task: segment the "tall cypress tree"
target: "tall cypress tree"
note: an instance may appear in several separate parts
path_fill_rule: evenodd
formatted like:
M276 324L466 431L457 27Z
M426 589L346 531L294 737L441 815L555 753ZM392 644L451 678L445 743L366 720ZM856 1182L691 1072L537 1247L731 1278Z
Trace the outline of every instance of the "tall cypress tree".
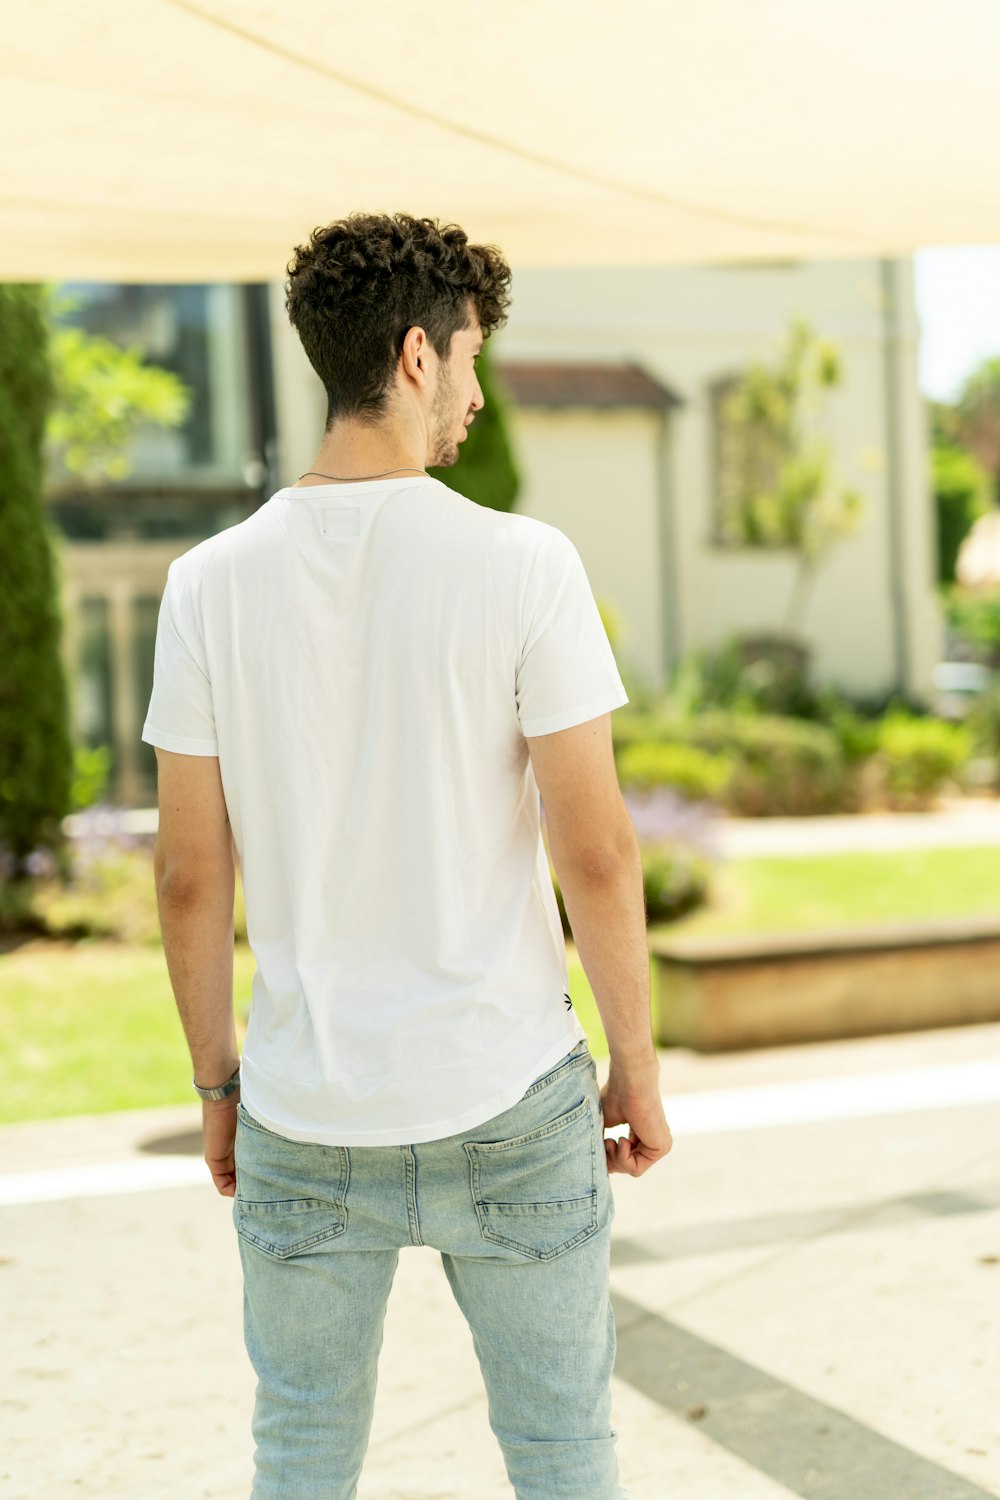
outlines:
M0 842L15 880L29 873L25 858L36 848L52 849L65 873L66 848L60 820L70 809L73 762L67 686L60 650L62 619L58 583L58 535L44 510L44 441L47 417L54 395L47 322L48 288L46 284L0 284Z

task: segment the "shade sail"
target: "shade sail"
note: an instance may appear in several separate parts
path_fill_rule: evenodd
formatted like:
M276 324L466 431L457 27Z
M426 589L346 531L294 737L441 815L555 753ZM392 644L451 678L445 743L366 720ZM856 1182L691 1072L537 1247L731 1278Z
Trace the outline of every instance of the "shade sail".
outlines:
M0 278L7 280L256 281L282 277L292 247L319 225L354 209L412 212L460 222L472 238L499 243L514 265L714 263L906 253L927 244L1000 242L1000 112L995 108L1000 6L990 0L642 0L618 7L594 0L379 0L368 8L343 0L36 0L5 8L0 49Z

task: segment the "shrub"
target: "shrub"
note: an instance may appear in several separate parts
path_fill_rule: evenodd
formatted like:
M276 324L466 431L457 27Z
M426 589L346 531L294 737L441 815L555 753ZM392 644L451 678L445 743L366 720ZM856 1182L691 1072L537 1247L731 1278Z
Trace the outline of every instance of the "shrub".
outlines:
M74 832L67 840L69 875L62 868L63 862L48 848L38 848L26 858L27 877L3 880L4 863L0 859L0 933L34 933L57 939L107 939L147 946L159 946L162 942L153 870L151 835L127 832L125 810L106 804L95 804L77 814ZM234 906L234 940L247 941L243 886L238 867Z
M977 592L966 592L956 587L944 592L944 612L949 635L949 655L954 659L970 658L994 667L1000 667L1000 590Z
M705 858L681 843L673 846L649 847L642 850L643 873L647 923L673 922L703 904L707 897L711 878L711 867Z
M77 743L74 747L74 772L71 787L71 803L74 811L81 811L96 804L108 786L113 764L113 749L109 744L102 744L92 748Z
M1000 780L1000 687L980 700L964 729L928 714L922 705L896 693L866 702L852 701L831 685L816 690L813 702L816 720L720 709L682 716L671 711L669 701L647 702L639 712L619 712L612 720L613 743L622 786L671 788L692 799L717 798L728 811L748 816L797 815L857 811L869 801L898 808L926 806L976 753L992 759ZM1000 643L1000 610L985 602L975 620L980 637L987 640L995 628Z
M990 509L989 476L973 456L963 448L953 443L936 442L931 449L931 469L937 516L937 574L939 583L954 582L958 555L962 544L978 518Z
M623 749L618 759L619 780L622 786L640 788L671 787L690 801L709 800L718 796L727 784L733 772L733 763L723 755L712 755L693 745L647 741L634 743Z
M0 878L0 934L15 934L19 936L31 934L46 935L47 931L44 917L35 909L36 882L27 876L9 878Z
M880 726L877 768L886 800L895 808L921 808L930 805L946 783L953 779L972 753L974 737L966 727L931 718L922 719L896 714L887 717Z
M994 765L994 781L1000 771L1000 680L976 698L965 721L973 743L973 752L991 760Z
M635 743L649 741L660 743L669 739L671 729L676 727L678 720L662 701L645 707L625 707L614 712L611 717L612 741L616 756Z
M859 764L874 755L878 747L880 727L877 720L863 718L837 690L824 688L819 697L820 719L836 738L845 759L849 764Z
M855 810L860 802L860 781L856 763L873 750L870 733L860 720L845 708L835 729L822 724L776 716L715 711L680 720L664 711L637 715L617 728L616 759L622 779L635 768L644 769L653 762L644 755L632 761L633 751L644 739L671 746L688 746L704 753L711 762L726 762L731 772L716 794L728 810L743 815L790 815Z
M41 882L36 891L33 907L44 922L46 934L51 937L108 939L145 946L158 946L161 939L151 859L148 853L110 849L88 860L84 868L77 868L71 881L50 880Z
M856 806L859 792L852 765L847 761L835 734L823 725L772 716L746 716L719 712L705 715L694 722L690 730L691 742L714 755L721 755L733 762L733 772L723 794L726 808L741 815L758 816L809 814L844 810Z
M719 646L689 653L677 670L670 696L684 715L712 709L727 709L745 714L762 713L781 716L815 718L817 694L810 684L809 650L800 642L788 636L731 635Z

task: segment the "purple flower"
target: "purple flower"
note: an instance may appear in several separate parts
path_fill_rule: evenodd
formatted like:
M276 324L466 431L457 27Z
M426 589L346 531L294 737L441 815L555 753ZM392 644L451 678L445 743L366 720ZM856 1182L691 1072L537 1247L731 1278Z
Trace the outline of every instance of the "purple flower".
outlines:
M623 798L641 844L651 844L669 842L686 844L713 862L721 857L719 838L720 813L717 805L709 801L689 801L668 786L644 791L633 789L623 792Z
M149 837L131 826L133 816L128 809L105 803L98 803L80 811L73 817L71 838L74 870L79 877L89 875L100 861L115 851L128 851L146 847L150 842Z
M37 878L53 878L56 874L59 867L52 851L46 848L38 848L29 853L24 862L26 872L31 876Z

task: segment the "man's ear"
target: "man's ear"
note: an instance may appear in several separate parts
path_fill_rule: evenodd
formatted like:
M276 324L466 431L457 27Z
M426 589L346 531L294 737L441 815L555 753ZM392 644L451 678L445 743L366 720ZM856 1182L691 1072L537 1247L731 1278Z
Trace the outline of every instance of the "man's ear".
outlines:
M422 381L427 377L427 338L425 332L418 324L408 329L404 339L401 353L404 373L410 377Z

